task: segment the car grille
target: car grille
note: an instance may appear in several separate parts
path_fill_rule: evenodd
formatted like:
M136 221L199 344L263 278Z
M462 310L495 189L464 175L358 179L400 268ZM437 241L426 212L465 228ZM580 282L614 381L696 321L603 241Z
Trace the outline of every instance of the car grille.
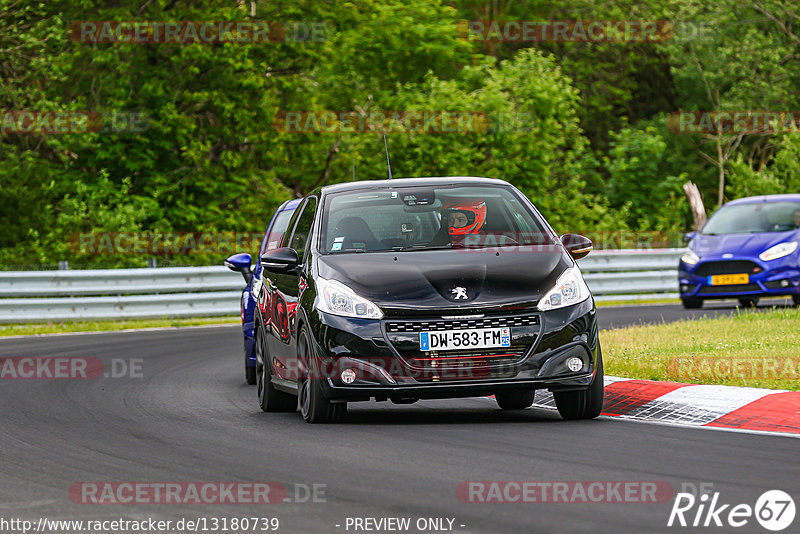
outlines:
M758 284L739 284L735 285L707 286L702 287L699 294L715 294L728 293L751 292L758 292L762 290Z
M703 276L727 274L735 274L746 273L751 274L759 272L762 270L760 266L754 262L746 260L732 260L728 261L711 261L700 264L695 271L694 275Z
M524 360L538 336L540 328L540 317L536 315L519 315L517 316L501 316L471 319L443 320L432 319L424 320L394 320L384 323L387 340L407 364L409 370L418 381L456 380L495 378L515 375L519 364ZM498 328L496 327L511 327L511 347L438 351L421 351L419 347L419 333L423 331L442 331L456 329Z
M455 329L486 328L523 326L539 325L539 318L536 314L532 316L514 317L501 317L474 319L452 320L414 321L388 322L386 326L387 333L417 333L423 331L441 331Z
M450 367L457 368L472 365L492 365L513 364L524 356L525 350L521 348L496 348L492 349L453 351L440 352L435 357L426 352L417 357L412 357L407 360L411 366L422 368L433 368Z

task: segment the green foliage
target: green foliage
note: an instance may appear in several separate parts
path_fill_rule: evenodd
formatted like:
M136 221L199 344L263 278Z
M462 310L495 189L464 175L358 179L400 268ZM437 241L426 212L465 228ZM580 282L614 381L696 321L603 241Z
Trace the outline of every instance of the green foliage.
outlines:
M669 174L667 143L654 127L649 126L643 129L627 127L617 132L611 132L611 144L608 156L604 156L604 167L609 171L608 196L612 201L612 207L627 207L627 225L632 229L667 231L681 227L688 215L688 208L676 209L681 203L682 191L680 186L688 180L685 172L677 176Z
M779 149L770 164L759 170L755 169L753 162L745 160L743 154L738 154L735 160L729 163L729 177L728 197L735 198L758 195L796 193L800 190L800 138L795 134L784 134L779 140Z
M650 0L646 2L433 0L254 0L152 0L23 2L0 0L0 110L68 111L131 114L144 120L138 128L62 134L0 132L0 265L70 262L103 265L143 264L147 258L124 256L80 256L68 247L69 237L80 232L194 232L261 231L277 204L323 185L353 179L382 179L386 172L380 129L359 133L290 132L275 127L279 112L354 112L362 117L377 112L461 112L476 119L473 130L451 133L389 130L388 140L396 176L481 175L506 179L528 194L558 231L682 231L691 223L681 183L696 181L711 208L717 195L719 165L727 173L726 197L800 189L800 143L791 135L756 134L726 135L676 133L667 128L669 113L679 110L799 109L800 41L791 29L796 14L790 2L767 0L745 4L724 0L713 5L695 0ZM270 43L178 44L94 44L71 41L66 30L72 22L83 21L280 21L290 27L289 38ZM479 42L466 39L458 24L471 20L672 20L676 33L666 41L645 43ZM292 23L321 25L320 39L292 39ZM165 258L182 263L218 263L221 257L200 254Z

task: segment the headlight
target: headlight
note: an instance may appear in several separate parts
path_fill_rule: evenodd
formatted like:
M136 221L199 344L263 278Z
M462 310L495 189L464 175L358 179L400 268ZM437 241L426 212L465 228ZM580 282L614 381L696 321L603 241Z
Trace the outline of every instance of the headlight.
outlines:
M352 290L345 285L337 281L317 278L318 285L317 308L324 312L341 316L368 319L379 319L383 318L383 313L377 305L359 296Z
M784 242L771 247L759 255L759 258L763 261L769 261L784 257L794 252L798 246L798 242Z
M544 311L572 305L579 303L589 298L590 294L589 290L582 276L581 272L577 266L573 266L565 271L558 279L554 287L543 296L537 307L540 311Z
M688 249L681 258L682 262L688 265L693 265L697 264L700 260L699 256L690 249Z

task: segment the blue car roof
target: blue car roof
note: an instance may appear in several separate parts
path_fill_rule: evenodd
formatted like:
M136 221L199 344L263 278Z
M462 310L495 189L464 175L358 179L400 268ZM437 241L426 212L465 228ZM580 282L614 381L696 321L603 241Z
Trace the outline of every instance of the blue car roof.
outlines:
M297 199L292 199L285 202L278 208L278 212L287 210L292 209L296 209L302 200L301 198Z
M767 195L748 197L737 199L729 202L725 205L747 204L752 203L759 203L763 202L767 203L774 202L800 202L800 194L777 194L773 195Z

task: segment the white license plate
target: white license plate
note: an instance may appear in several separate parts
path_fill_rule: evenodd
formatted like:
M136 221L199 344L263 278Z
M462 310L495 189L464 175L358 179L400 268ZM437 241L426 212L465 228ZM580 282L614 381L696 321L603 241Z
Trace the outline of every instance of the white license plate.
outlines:
M461 329L445 331L426 331L420 332L420 351L436 351L485 348L511 347L511 330L509 326L499 328L475 329Z

